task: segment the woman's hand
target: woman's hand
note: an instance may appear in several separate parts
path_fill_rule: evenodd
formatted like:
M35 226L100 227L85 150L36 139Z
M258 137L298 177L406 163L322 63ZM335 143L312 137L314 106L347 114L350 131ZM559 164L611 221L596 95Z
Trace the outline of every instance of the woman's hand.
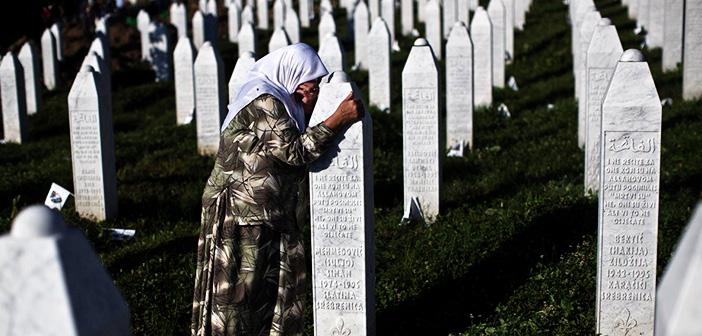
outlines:
M323 123L336 133L337 133L346 126L362 119L365 113L362 102L360 100L353 98L353 91L345 98L334 113L326 119Z

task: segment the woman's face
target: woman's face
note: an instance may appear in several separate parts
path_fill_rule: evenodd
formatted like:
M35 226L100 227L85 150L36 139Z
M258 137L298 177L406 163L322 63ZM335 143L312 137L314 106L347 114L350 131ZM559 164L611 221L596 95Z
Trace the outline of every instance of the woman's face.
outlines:
M302 103L305 113L306 119L309 119L311 115L318 97L319 89L319 82L321 81L321 77L317 79L311 80L303 83L298 86L293 94L294 98L298 101Z

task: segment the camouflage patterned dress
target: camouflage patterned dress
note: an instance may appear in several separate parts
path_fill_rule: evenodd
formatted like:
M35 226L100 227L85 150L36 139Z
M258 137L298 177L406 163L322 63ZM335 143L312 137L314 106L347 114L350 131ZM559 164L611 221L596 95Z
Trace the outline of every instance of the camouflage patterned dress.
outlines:
M201 227L198 248L191 331L193 335L300 335L303 328L302 303L305 292L305 266L304 253L295 213L299 185L307 172L306 164L318 158L330 144L334 136L332 130L322 124L308 128L301 134L287 113L282 103L271 95L264 94L253 101L238 113L222 134L215 165L204 189Z

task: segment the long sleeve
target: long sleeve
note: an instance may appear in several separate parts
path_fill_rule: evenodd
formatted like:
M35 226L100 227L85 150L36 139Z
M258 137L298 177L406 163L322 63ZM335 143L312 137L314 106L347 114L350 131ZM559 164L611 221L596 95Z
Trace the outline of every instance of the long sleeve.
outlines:
M322 155L334 137L334 132L322 123L308 128L301 134L281 102L272 96L266 95L255 100L253 106L257 110L256 117L252 122L251 128L264 147L266 152L281 162L294 166L301 166L313 161Z

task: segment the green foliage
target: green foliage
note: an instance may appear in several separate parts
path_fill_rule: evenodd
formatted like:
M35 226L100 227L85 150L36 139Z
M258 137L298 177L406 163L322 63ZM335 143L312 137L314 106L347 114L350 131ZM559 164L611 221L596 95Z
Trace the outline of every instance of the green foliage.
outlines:
M516 57L506 71L516 78L521 90L495 89L495 106L474 111L475 145L464 158L445 158L443 169L442 213L433 225L399 224L402 213L402 156L401 71L414 39L400 38L401 51L392 54L392 109L387 113L371 107L374 129L374 150L377 326L379 335L538 335L577 335L593 333L596 258L597 200L583 196L583 152L577 147L577 106L573 98L572 60L565 5L559 0L535 1L527 17L526 32L515 32ZM196 154L195 125L175 126L173 83L153 83L153 74L143 63L113 73L113 115L120 217L109 222L93 223L78 217L71 201L62 212L68 222L84 230L130 306L134 335L188 335L201 192L214 161ZM671 96L676 102L663 111L661 195L660 199L658 264L660 275L702 191L702 166L699 103L680 100L680 72L660 73L660 50L645 50L662 99ZM29 118L30 142L20 145L0 145L0 231L6 232L17 209L43 200L52 181L73 190L66 99L68 87L44 95L44 110ZM635 24L616 0L596 1L603 15L612 18L626 47L637 47L643 38L632 33ZM237 46L222 40L220 44L226 75L231 73L238 53ZM111 227L130 228L137 230L134 240L112 241L103 229ZM340 38L346 50L353 50L343 10L336 13ZM350 75L367 97L367 73L353 70ZM317 30L301 30L303 40L317 47ZM258 52L263 55L271 32L259 31ZM512 118L504 118L495 109L501 102L510 108ZM311 333L312 314L307 309L308 332ZM353 52L348 52L347 65L353 60Z

